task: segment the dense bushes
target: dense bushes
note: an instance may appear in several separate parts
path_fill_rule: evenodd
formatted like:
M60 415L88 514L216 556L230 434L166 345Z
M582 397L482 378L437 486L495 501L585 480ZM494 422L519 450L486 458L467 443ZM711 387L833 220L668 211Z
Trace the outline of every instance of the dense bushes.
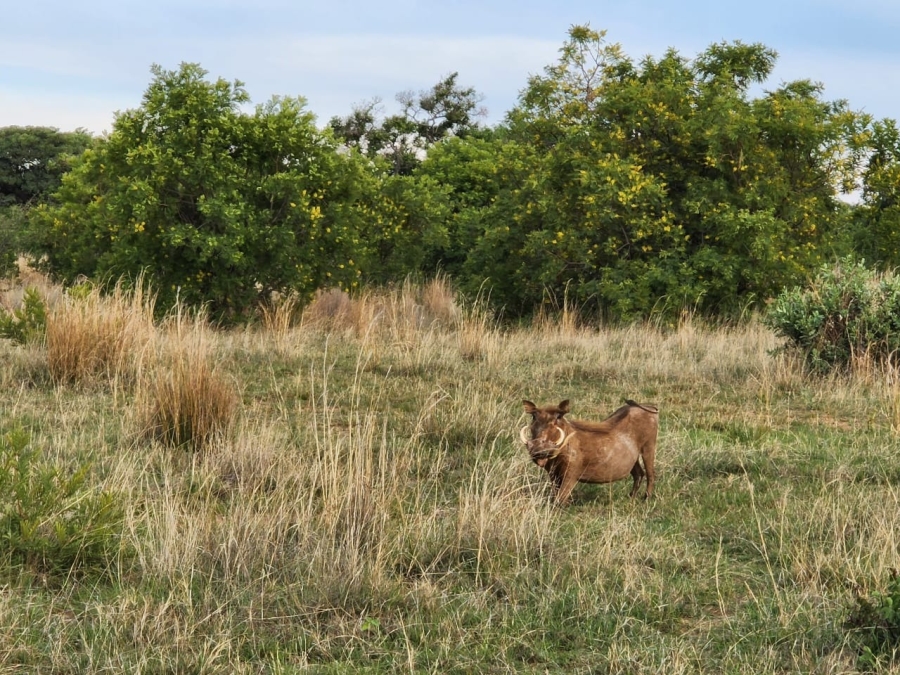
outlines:
M848 366L859 360L882 363L895 361L900 343L900 277L890 273L880 273L867 269L862 262L854 262L848 258L833 266L823 266L805 287L795 287L781 293L768 309L765 321L778 335L787 338L789 345L798 350L812 368L821 370Z
M410 244L389 256L413 267L418 261L407 249L429 239L430 220L425 189L411 196L400 178L388 180L378 165L353 154L341 154L331 136L317 129L302 99L275 98L248 115L240 108L250 100L239 82L207 81L205 70L187 63L175 72L157 68L141 107L118 114L110 138L84 153L65 177L55 205L38 207L32 218L42 237L44 254L51 269L62 279L135 277L145 270L150 274L163 311L179 300L193 306L206 304L214 317L237 317L275 292L292 290L306 297L322 286L354 287L363 277L360 263L380 264L379 251L396 241Z
M800 281L829 254L845 245L841 227L847 213L834 188L854 181L865 122L842 103L822 101L821 88L805 81L787 83L757 99L750 96L750 85L765 81L774 66L775 53L758 44L714 44L691 62L673 51L635 63L601 33L575 26L558 62L530 79L502 134L486 141L456 143L452 150L431 153L420 170L439 177L451 188L452 212L448 269L460 269L463 288L491 287L491 300L514 313L532 312L546 297L569 297L582 307L616 319L640 318L657 311L671 316L687 306L709 313L736 313Z
M558 61L528 80L517 106L492 130L473 124L477 95L449 78L419 99L406 97L406 118L378 125L371 105L320 130L301 98L275 98L247 113L248 95L239 82L209 81L200 66L185 63L176 72L157 68L140 107L118 114L110 137L96 142L76 161L51 202L34 209L35 253L62 280L136 278L143 270L151 275L162 312L180 300L191 306L205 304L214 318L238 319L276 294L293 293L303 303L321 288L395 283L410 275L449 273L458 287L473 295L482 292L512 317L533 313L548 298L566 297L589 313L626 320L658 313L674 317L685 305L707 314L737 314L802 281L828 258L867 246L885 261L893 238L898 149L896 128L823 99L821 86L800 79L753 97L753 85L764 83L775 67L775 53L761 44L715 43L691 61L673 50L635 62L597 30L575 25ZM851 208L837 197L861 186L864 204Z

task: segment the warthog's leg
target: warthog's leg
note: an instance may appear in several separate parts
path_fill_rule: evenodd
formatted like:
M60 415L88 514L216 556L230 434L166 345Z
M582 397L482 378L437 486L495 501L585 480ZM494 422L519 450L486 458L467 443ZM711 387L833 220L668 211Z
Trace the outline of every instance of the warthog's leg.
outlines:
M563 475L556 497L556 502L560 505L568 503L572 492L575 486L578 481L578 477L575 471L570 470Z
M647 489L645 498L650 497L653 491L655 480L655 464L656 438L647 443L642 452L644 467L647 477Z
M631 474L633 478L633 487L630 495L631 499L635 497L645 473L638 459L635 463L631 471Z

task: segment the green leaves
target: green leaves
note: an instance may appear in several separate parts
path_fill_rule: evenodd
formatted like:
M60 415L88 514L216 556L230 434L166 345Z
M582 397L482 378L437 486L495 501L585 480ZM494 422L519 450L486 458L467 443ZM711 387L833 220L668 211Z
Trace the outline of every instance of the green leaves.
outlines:
M25 205L45 198L59 186L61 177L68 168L70 158L81 153L93 143L92 137L84 131L62 132L50 127L11 127L0 128L0 207L13 204Z
M170 72L156 66L141 107L119 114L110 137L84 152L64 179L54 201L31 214L42 245L37 252L62 279L151 276L163 312L178 298L192 305L206 304L214 318L236 321L277 292L295 292L302 300L321 287L395 282L410 274L446 270L463 290L475 294L489 287L491 300L514 316L534 311L546 297L567 295L585 311L625 320L659 313L675 317L685 305L707 314L737 314L799 282L826 260L855 246L874 261L895 264L899 149L897 127L851 111L845 102L825 102L820 85L799 79L753 97L750 85L764 84L775 64L776 53L760 44L718 43L690 60L673 50L634 62L601 31L574 25L555 62L530 79L504 125L490 131L476 126L478 95L449 75L428 91L399 95L402 113L381 119L377 99L319 131L302 98L275 98L247 113L248 95L240 82L213 81L194 63ZM838 197L856 188L864 163L863 207L854 211Z
M861 263L848 258L833 266L823 266L806 287L796 287L783 291L770 306L764 318L766 323L780 336L787 338L789 346L799 351L810 366L818 370L846 368L857 362L885 363L894 358L900 345L900 279L891 274L879 274L869 270Z
M34 287L25 288L22 306L9 312L0 307L0 338L10 339L17 344L23 344L43 341L46 334L46 305L39 293Z
M508 114L509 131L492 145L496 186L486 199L472 200L461 188L474 182L463 170L442 166L439 173L451 181L457 221L476 235L466 255L464 289L490 284L494 301L515 313L531 311L544 297L568 295L584 308L623 320L658 312L674 316L685 306L712 313L737 313L799 281L845 242L846 209L838 199L837 186L852 185L865 118L849 111L844 103L823 102L820 88L805 81L791 82L757 99L750 98L749 85L763 82L774 67L775 53L759 44L716 43L691 62L672 51L634 63L600 31L574 26L557 62L529 80L518 107ZM429 159L422 170L435 169Z
M900 578L896 571L892 571L883 591L874 593L869 597L858 597L844 627L851 631L852 643L859 655L857 664L860 669L867 672L890 666L895 663L900 643Z
M69 281L82 274L92 277L136 276L146 269L159 296L159 308L164 311L178 298L191 305L206 304L217 319L237 318L274 291L295 290L308 294L338 275L329 272L352 259L340 233L344 224L332 221L330 205L335 198L343 198L341 181L350 175L341 167L355 160L337 157L333 143L317 129L302 99L276 98L247 115L242 109L249 97L239 82L209 81L199 65L184 64L176 72L153 67L154 78L139 108L119 114L110 137L81 159L66 179L58 197L61 205L38 212L50 266Z
M205 71L195 64L183 64L176 72L153 67L154 77L139 108L119 114L110 137L80 158L57 194L59 206L41 208L35 214L50 267L64 279L136 277L145 272L159 297L157 308L163 312L178 300L194 306L205 304L215 319L236 321L277 292L295 292L305 298L321 287L335 286L350 290L365 278L383 283L419 269L428 252L442 242L443 190L425 178L391 176L383 160L371 161L354 152L340 153L331 135L317 129L303 99L276 97L249 113L243 111L249 97L240 82L208 81ZM421 107L457 125L458 117L429 98ZM443 92L441 102L456 91L452 78Z
M86 482L90 466L85 462L72 471L44 460L40 451L32 446L30 436L19 427L0 433L0 541L5 567L15 569L26 569L33 573L60 577L92 571L103 573L120 550L124 510L116 497L110 493L93 491Z
M477 107L482 97L473 87L464 88L457 83L458 73L454 72L442 79L429 90L415 94L409 91L399 93L396 98L402 107L401 113L380 119L380 98L355 106L349 116L331 118L329 125L336 138L348 147L357 150L371 159L381 158L389 163L391 173L398 175L410 175L419 166L426 151L444 138L466 136L478 129L476 118L485 112Z

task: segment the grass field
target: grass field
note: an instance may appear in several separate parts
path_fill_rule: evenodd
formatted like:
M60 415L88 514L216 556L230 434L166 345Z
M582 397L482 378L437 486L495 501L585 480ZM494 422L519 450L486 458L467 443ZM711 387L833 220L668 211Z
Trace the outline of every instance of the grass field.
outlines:
M900 560L900 456L900 383L893 373L861 368L849 376L813 377L787 355L771 355L777 340L755 321L736 327L708 327L687 317L676 327L581 328L570 313L521 328L500 328L478 307L461 308L441 280L358 298L326 293L300 315L290 299L271 309L257 327L217 332L187 313L154 322L149 297L85 292L68 299L57 289L43 289L51 302L45 343L20 346L0 340L0 432L19 439L64 477L87 467L84 486L36 520L38 534L50 521L68 523L77 502L108 494L118 508L95 540L84 539L69 568L54 568L52 553L33 551L42 540L16 535L24 555L0 558L0 672L264 673L337 672L713 673L856 672L857 654L847 620L858 598L882 591ZM657 493L651 501L629 501L630 480L607 486L578 485L568 507L552 507L546 480L517 439L524 397L542 404L571 399L574 418L601 419L628 397L661 407ZM28 502L0 494L0 517Z

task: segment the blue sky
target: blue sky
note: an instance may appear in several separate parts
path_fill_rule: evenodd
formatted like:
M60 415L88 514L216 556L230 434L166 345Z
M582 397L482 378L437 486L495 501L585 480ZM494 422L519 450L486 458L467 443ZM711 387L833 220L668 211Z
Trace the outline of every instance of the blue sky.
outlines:
M499 121L514 104L529 75L554 62L571 24L589 23L594 29L606 29L609 42L619 42L628 56L661 55L669 46L691 58L715 41L761 42L779 53L778 65L766 88L775 88L782 82L805 77L823 83L827 99L847 98L852 108L880 117L900 118L900 7L898 0L794 0L743 2L720 0L556 0L458 1L382 0L373 3L356 0L155 0L138 3L130 0L33 0L4 7L0 24L0 125L46 125L68 130L81 127L96 133L111 129L114 112L139 106L153 63L175 69L181 61L199 62L212 76L243 81L255 104L276 95L303 96L322 125L333 115L346 115L354 105L380 96L389 112L398 91L427 89L448 73L459 71L459 83L482 92L490 123Z

